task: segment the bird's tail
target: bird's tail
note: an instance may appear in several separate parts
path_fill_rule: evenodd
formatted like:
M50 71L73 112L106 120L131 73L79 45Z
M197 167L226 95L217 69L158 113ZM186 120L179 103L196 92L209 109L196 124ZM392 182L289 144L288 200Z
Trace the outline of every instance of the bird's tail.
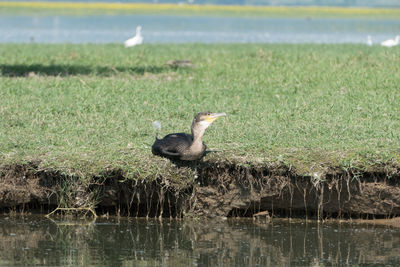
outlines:
M158 139L158 134L161 130L161 124L160 122L156 120L156 121L153 122L153 126L156 131L157 131L156 134L156 139Z

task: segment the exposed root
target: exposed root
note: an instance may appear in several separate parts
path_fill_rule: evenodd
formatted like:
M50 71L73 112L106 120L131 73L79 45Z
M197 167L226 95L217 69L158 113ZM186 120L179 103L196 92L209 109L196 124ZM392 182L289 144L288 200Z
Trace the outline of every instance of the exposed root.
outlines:
M182 179L182 183L177 184L161 175L151 180L135 179L126 179L121 171L115 170L85 180L63 175L55 171L38 170L37 165L31 163L26 165L4 166L0 169L0 208L25 212L33 209L42 210L58 207L48 214L61 213L85 213L84 215L111 213L123 216L168 218L181 218L186 216L202 218L207 217L223 217L232 216L249 217L266 211L271 216L307 217L314 216L320 220L332 217L349 217L360 216L364 218L369 215L390 217L400 214L400 172L396 169L389 175L385 172L363 173L358 170L347 169L343 170L328 170L308 176L297 175L294 169L282 165L272 166L265 166L224 162L203 162L196 165L197 181L187 180L183 169L177 167L174 174Z
M58 212L64 213L62 214L65 216L70 216L72 215L76 217L87 217L88 213L92 215L95 219L97 216L97 215L95 211L91 208L65 208L57 207L56 209L49 213L44 216L49 217L50 217Z

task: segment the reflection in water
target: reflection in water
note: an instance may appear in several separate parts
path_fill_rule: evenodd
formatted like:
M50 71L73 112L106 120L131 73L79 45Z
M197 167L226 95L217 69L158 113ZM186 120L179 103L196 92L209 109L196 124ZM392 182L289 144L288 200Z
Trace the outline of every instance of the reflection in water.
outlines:
M276 266L301 265L305 266L357 264L400 264L400 229L367 225L358 225L331 223L318 224L314 222L299 222L275 221L271 224L259 225L250 220L231 220L224 222L215 222L201 223L172 220L116 219L104 221L100 220L87 224L73 223L55 223L43 217L9 217L1 216L0 221L1 228L0 239L0 265L40 265L55 266L59 265L106 266L170 265L177 266Z
M136 25L143 25L143 34L145 43L235 43L365 43L367 36L371 35L374 43L378 43L389 38L393 38L399 32L400 20L390 19L357 19L329 18L325 19L297 18L233 17L197 16L136 15L109 15L87 16L0 16L0 43L7 42L30 42L61 43L65 42L76 43L121 43L135 34Z

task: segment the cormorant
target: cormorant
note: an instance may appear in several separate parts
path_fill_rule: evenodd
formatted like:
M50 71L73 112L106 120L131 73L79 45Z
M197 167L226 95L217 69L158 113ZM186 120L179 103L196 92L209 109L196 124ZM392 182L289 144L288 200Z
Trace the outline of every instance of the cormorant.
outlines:
M222 116L227 116L223 113L202 112L197 114L193 120L192 124L191 129L192 134L180 133L174 133L166 135L163 139L159 139L156 134L156 139L152 147L152 154L168 158L173 160L177 160L192 161L200 159L204 154L206 149L206 145L202 142L202 138L204 134L206 129L218 118Z

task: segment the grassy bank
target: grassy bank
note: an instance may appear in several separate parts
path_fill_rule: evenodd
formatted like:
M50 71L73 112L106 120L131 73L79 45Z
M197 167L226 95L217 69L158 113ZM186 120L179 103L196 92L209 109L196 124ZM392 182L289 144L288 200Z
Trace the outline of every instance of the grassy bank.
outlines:
M390 18L397 19L400 17L400 9L378 8L365 8L327 7L295 7L273 6L243 6L221 5L158 4L138 3L84 3L62 2L8 2L0 2L0 14L6 15L13 14L56 15L54 14L75 15L83 14L87 15L94 14L155 14L178 15L207 15L230 16L255 16L278 17L298 17L321 18L333 17L346 18L382 18L386 19Z
M207 110L228 113L227 117L218 120L208 129L204 140L209 148L221 151L208 155L205 159L236 160L242 162L264 163L279 162L292 166L300 173L311 174L333 167L351 167L370 168L391 161L397 164L400 160L398 145L400 133L399 107L400 93L400 48L388 49L376 46L344 45L148 45L127 49L118 44L104 45L72 45L0 44L0 157L2 163L19 163L35 160L40 161L40 168L56 170L85 177L120 168L129 178L132 174L147 179L158 173L168 175L171 163L150 154L155 133L151 122L157 119L164 125L160 135L178 131L189 132L191 121L197 112ZM171 59L191 59L195 68L174 68L164 64Z

